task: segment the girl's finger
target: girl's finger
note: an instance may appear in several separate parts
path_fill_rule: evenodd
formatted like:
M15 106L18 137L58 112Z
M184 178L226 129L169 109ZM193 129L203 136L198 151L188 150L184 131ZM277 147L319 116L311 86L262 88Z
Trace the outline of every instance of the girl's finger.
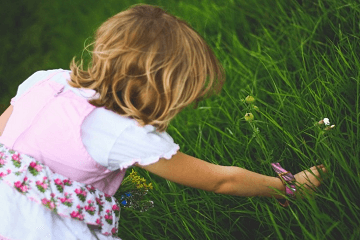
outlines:
M316 166L314 166L310 169L313 170L317 170L321 169L322 171L327 172L327 171L323 164Z

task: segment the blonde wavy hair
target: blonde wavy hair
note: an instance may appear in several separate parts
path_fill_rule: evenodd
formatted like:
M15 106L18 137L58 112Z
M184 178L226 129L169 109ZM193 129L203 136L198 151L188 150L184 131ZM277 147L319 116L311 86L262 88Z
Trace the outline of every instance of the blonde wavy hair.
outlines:
M99 93L100 98L89 100L89 103L97 107L103 107L121 115L136 119L141 126L152 125L160 132L165 131L171 119L185 107L194 102L196 107L199 101L212 95L219 93L225 80L224 70L214 54L202 37L190 26L184 21L168 13L159 7L143 4L136 4L110 18L99 27L96 33L92 58L87 70L83 70L83 60L78 64L73 57L70 65L71 73L71 79L69 83L72 87L92 89Z

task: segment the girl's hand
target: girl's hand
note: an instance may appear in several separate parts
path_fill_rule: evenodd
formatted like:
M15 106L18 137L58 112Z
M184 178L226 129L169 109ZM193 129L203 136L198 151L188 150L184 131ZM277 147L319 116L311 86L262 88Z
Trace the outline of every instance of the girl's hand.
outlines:
M324 173L327 173L327 169L325 168L323 164L320 165L311 167L310 169L312 172L312 174L309 170L305 170L294 175L295 179L296 179L297 191L298 193L308 195L312 197L314 192L315 192L317 187L320 186L321 183L323 179L321 178L319 170L321 169Z

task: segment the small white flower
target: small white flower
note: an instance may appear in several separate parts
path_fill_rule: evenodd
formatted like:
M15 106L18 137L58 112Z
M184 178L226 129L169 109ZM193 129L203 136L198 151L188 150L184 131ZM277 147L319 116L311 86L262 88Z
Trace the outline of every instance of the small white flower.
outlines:
M324 118L323 121L326 126L330 125L330 122L328 118Z

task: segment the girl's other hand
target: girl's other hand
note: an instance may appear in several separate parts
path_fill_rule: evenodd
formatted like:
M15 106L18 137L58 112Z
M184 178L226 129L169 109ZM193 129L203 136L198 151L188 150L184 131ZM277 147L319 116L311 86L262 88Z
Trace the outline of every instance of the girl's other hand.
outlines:
M298 187L297 189L298 193L303 194L309 195L310 197L313 196L313 193L316 192L316 188L320 186L323 180L320 174L320 169L325 173L329 172L326 169L323 164L320 165L311 167L310 170L312 171L306 170L305 170L294 175L294 176L296 180L296 184Z

